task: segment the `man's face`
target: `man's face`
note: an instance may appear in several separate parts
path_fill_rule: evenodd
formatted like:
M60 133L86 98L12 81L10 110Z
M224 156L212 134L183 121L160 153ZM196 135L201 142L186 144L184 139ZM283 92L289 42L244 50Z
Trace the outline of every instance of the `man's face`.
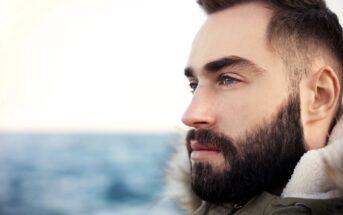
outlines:
M289 82L287 78L287 72L279 55L269 49L266 35L268 23L272 12L260 4L252 3L237 6L209 16L194 41L187 68L185 73L190 82L190 86L195 92L191 103L183 116L183 122L199 131L201 138L192 137L188 140L192 165L193 185L207 174L215 175L232 171L230 156L245 161L247 153L253 156L249 158L253 163L254 154L249 152L249 147L261 149L258 154L271 145L265 141L276 136L275 130L270 128L281 123L275 119L281 114L288 111L292 100L299 107L295 115L299 117L286 117L287 119L292 118L290 122L301 131L293 141L300 141L296 156L288 168L293 168L297 160L303 151L302 138L302 129L300 124L300 104L299 97L290 95ZM262 132L267 138L262 139L262 143L253 138L257 135L250 131ZM275 149L280 148L287 149L287 141L279 144L273 144ZM229 145L225 150L217 146L229 139ZM286 163L290 156L285 155L281 163ZM218 139L222 139L221 143L215 144ZM278 152L270 156L282 155ZM277 131L279 136L283 132ZM292 148L296 144L290 143ZM279 159L277 156L271 159Z

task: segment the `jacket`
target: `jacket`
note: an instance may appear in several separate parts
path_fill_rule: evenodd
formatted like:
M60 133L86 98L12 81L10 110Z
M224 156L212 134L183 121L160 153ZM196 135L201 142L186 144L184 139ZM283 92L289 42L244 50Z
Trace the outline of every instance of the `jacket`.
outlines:
M190 185L190 164L185 144L178 144L176 150L175 154L169 163L167 173L167 190L165 194L168 198L174 199L178 206L186 210L188 214L201 215L231 215L229 214L242 215L261 214L265 215L298 214L327 215L343 214L343 116L335 126L329 138L328 143L325 147L320 149L307 151L301 158L296 166L290 179L279 195L266 192L258 194L244 205L235 205L231 204L215 205L205 202L198 198L192 191Z

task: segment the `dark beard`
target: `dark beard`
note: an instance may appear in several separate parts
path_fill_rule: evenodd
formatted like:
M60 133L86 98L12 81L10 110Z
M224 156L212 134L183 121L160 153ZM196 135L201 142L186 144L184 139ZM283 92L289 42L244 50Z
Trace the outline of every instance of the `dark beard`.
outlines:
M303 136L303 130L300 118L300 102L299 95L289 99L287 104L281 107L276 116L269 122L264 122L260 125L246 133L245 136L234 141L223 134L215 132L211 130L203 129L193 130L189 131L187 138L187 147L190 155L191 152L190 140L196 140L202 144L214 147L222 152L225 159L224 170L222 171L215 170L208 162L195 162L192 166L191 177L192 189L200 198L206 201L217 204L226 202L237 203L242 203L247 201L257 194L263 191L271 191L287 183L298 161L305 151Z

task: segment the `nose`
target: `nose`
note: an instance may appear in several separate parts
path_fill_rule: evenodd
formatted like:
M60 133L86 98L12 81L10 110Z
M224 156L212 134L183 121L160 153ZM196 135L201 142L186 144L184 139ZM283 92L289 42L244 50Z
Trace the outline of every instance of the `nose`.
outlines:
M205 97L200 97L199 94L198 95L194 95L192 100L190 104L184 113L182 117L182 122L186 125L195 128L199 128L208 129L214 126L215 122L215 116L213 103L214 102L209 99Z

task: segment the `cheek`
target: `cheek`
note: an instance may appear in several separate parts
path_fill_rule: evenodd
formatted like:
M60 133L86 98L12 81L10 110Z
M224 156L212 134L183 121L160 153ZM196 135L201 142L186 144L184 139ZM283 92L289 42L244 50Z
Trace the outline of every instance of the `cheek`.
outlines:
M230 98L224 99L221 103L217 105L216 109L217 115L217 123L218 129L233 138L236 138L246 131L252 125L256 124L259 118L261 111L256 109L253 100L245 99L238 99L234 96L230 96Z
M233 138L243 135L246 131L255 127L259 124L266 120L271 119L272 115L277 113L277 112L287 97L287 90L282 90L279 86L279 89L271 90L262 86L248 87L234 93L230 92L223 94L221 98L226 98L221 100L220 106L217 107L218 118L218 129L229 135Z

